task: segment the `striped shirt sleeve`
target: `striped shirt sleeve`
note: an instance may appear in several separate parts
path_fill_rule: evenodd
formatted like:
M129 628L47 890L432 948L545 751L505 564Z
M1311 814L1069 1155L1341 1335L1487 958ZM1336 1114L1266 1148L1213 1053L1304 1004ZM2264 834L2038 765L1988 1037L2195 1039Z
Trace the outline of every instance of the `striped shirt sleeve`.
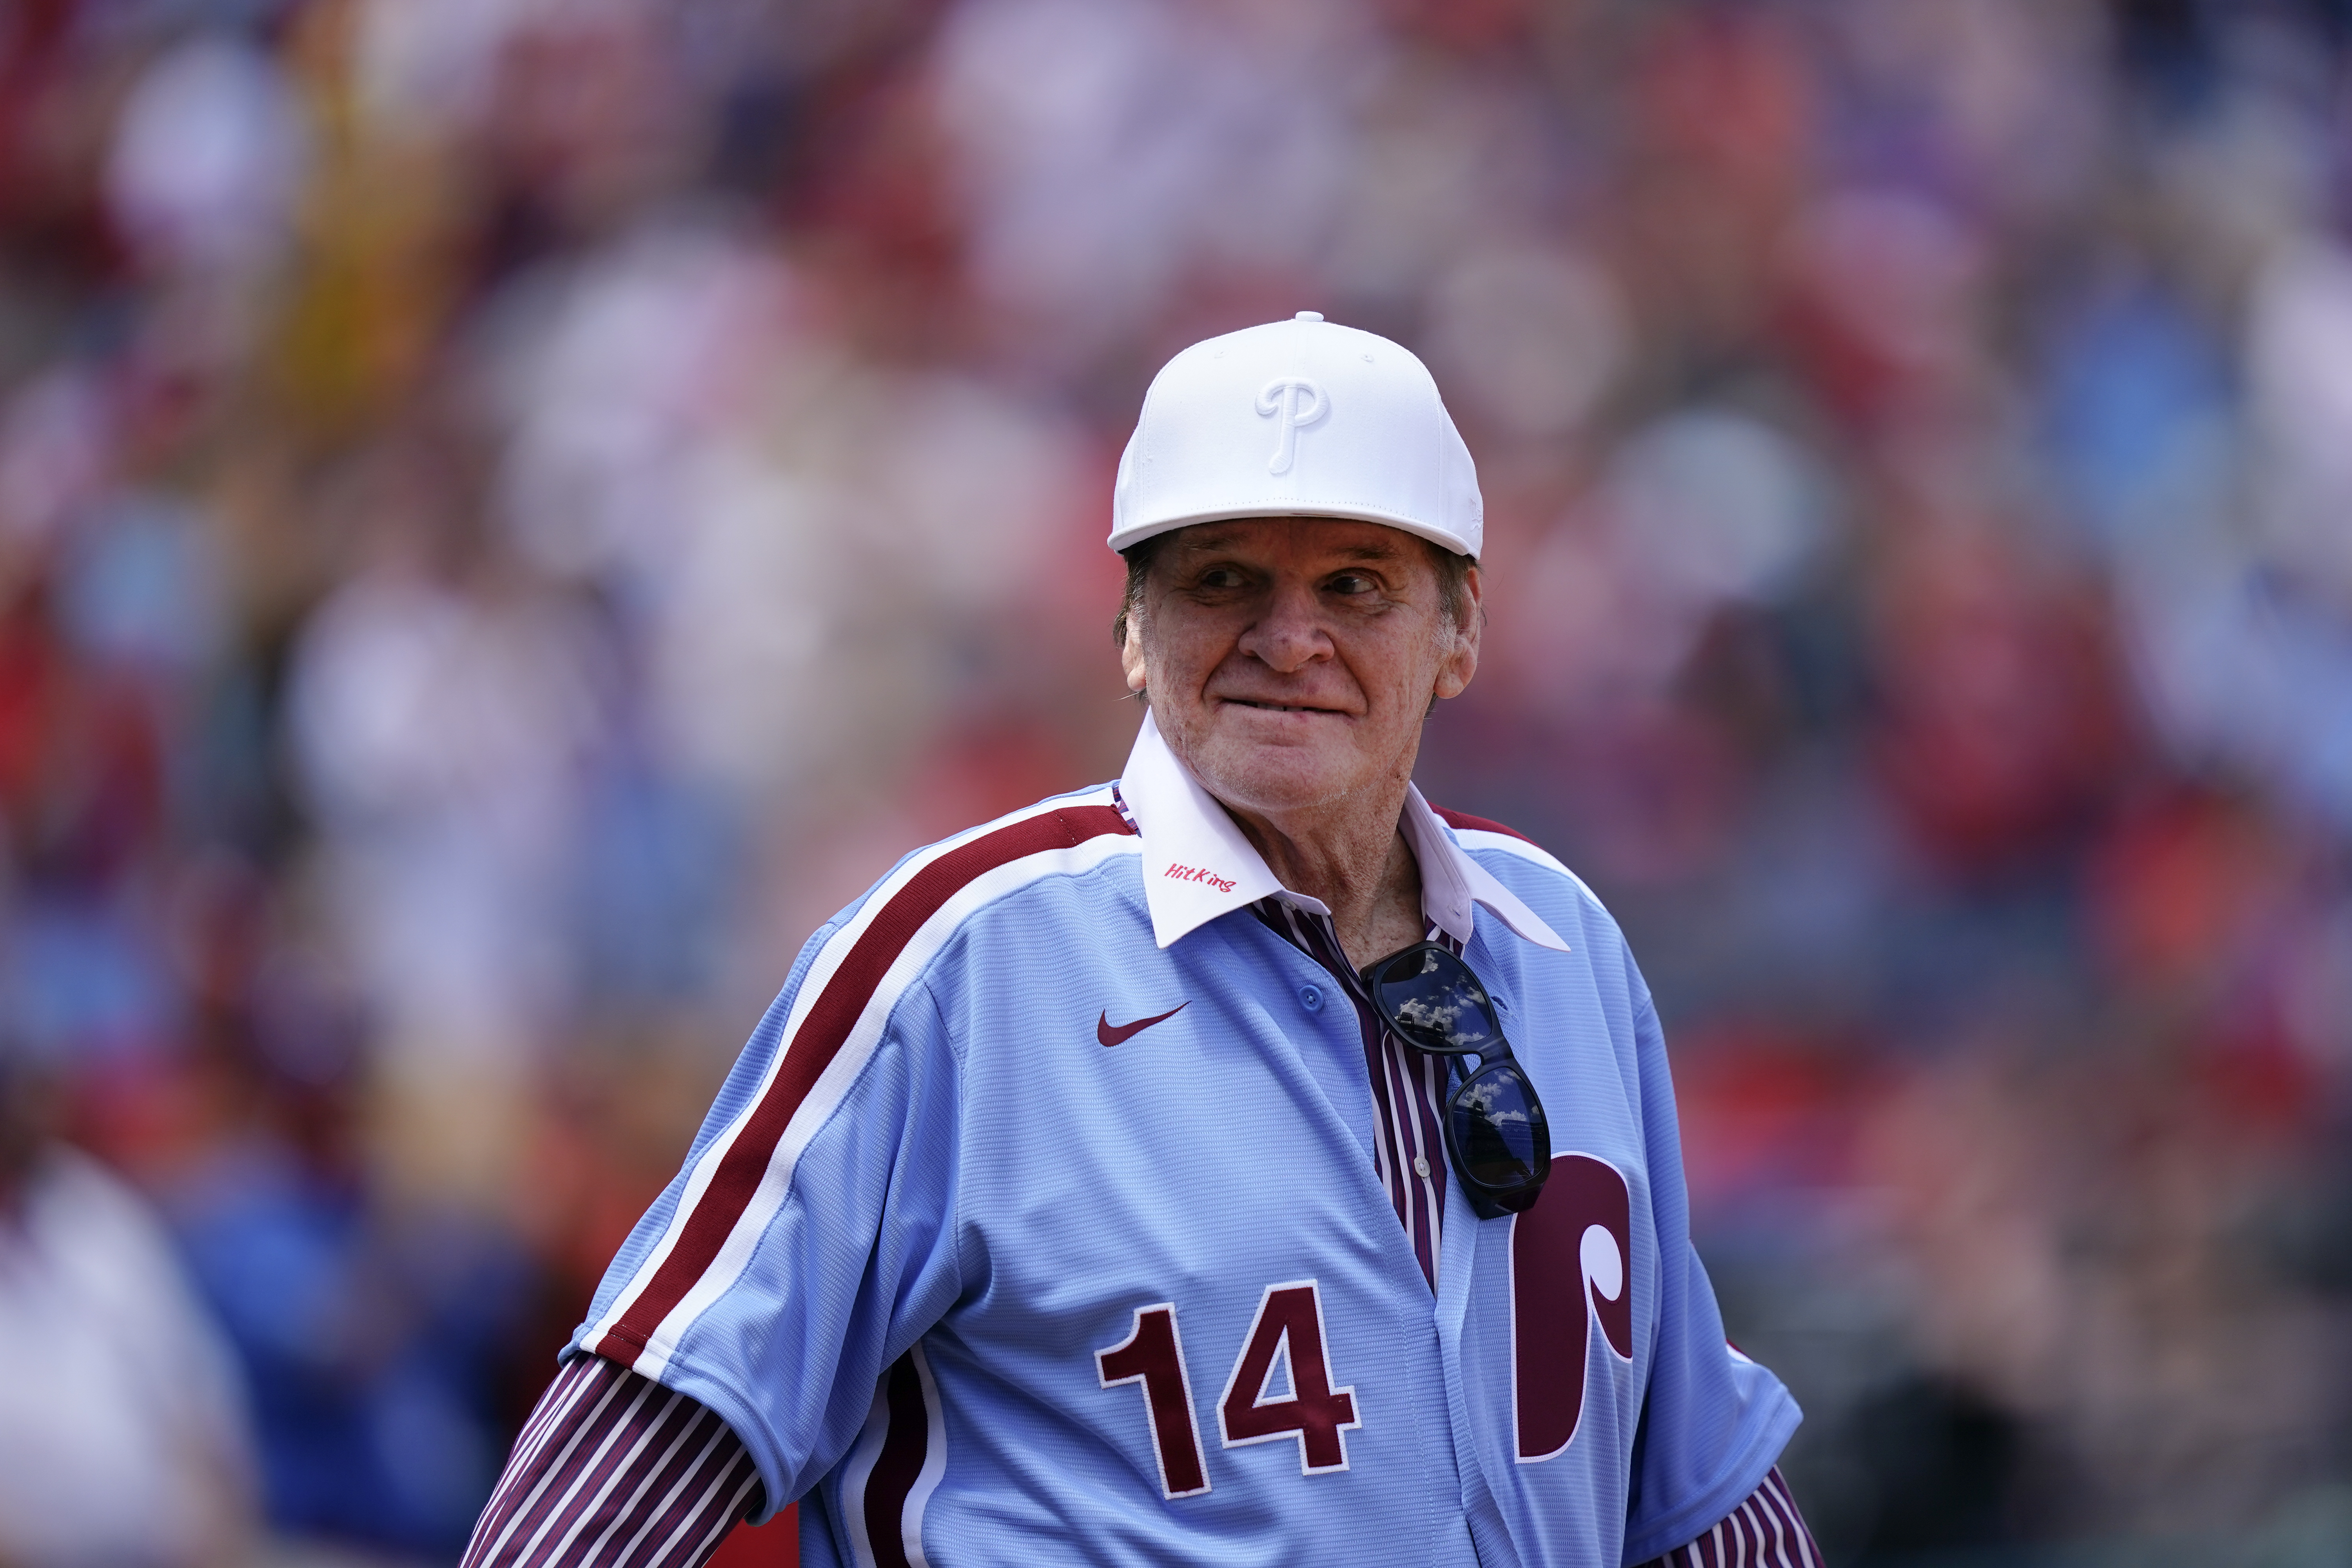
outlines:
M1641 1568L1821 1568L1821 1555L1777 1466L1745 1502L1705 1534L1645 1563Z
M751 1458L733 1432L708 1407L607 1359L576 1356L551 1383L522 1430L462 1561L462 1568L500 1568L562 1564L566 1568L699 1568L733 1526L761 1504L761 1487Z

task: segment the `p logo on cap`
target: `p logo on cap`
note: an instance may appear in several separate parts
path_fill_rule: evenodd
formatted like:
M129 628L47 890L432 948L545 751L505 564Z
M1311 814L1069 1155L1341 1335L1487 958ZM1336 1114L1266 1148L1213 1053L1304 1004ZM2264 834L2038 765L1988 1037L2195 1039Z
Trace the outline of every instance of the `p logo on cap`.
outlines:
M1252 327L1192 345L1175 355L1156 375L1119 465L1108 543L1117 551L1187 524L1243 517L1328 516L1381 523L1418 535L1457 553L1476 555L1483 543L1483 511L1474 464L1425 366L1390 340L1302 312L1293 320Z
M1278 421L1277 444L1268 465L1268 473L1280 476L1291 468L1296 453L1297 430L1323 417L1329 408L1329 400L1318 383L1307 377L1288 376L1271 381L1258 393L1255 406L1261 416L1274 416Z

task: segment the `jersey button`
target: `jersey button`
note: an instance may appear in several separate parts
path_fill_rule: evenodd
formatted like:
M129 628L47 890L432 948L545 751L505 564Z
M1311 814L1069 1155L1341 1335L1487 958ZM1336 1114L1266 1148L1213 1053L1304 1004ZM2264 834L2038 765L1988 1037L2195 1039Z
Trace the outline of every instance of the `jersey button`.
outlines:
M1424 1179L1428 1178L1431 1173L1431 1164L1425 1156L1416 1155L1413 1162L1413 1168L1418 1176Z
M1319 1011L1323 1004L1323 996L1321 991L1316 986L1309 985L1300 988L1299 999L1303 1006L1309 1012Z

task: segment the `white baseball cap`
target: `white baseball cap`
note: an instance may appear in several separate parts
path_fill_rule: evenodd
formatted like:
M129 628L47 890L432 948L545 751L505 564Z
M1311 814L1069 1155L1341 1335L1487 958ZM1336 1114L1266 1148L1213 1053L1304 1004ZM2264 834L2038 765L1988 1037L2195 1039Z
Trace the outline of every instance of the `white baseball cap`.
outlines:
M1301 515L1360 519L1400 528L1462 554L1478 555L1483 541L1483 506L1472 458L1447 413L1430 373L1413 354L1389 340L1302 311L1296 318L1211 338L1178 353L1155 377L1118 468L1108 544L1116 551L1187 524L1239 517Z

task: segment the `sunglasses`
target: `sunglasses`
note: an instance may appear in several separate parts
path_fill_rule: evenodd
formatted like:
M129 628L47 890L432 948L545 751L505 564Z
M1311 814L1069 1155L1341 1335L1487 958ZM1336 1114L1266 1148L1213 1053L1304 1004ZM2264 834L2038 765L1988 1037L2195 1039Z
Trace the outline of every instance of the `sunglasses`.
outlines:
M1546 1114L1536 1090L1515 1059L1488 994L1462 958L1439 943L1423 942L1382 959L1360 971L1362 981L1388 1026L1412 1046L1433 1054L1479 1058L1448 1097L1442 1127L1451 1163L1475 1211L1486 1219L1531 1208L1550 1172L1550 1145Z

